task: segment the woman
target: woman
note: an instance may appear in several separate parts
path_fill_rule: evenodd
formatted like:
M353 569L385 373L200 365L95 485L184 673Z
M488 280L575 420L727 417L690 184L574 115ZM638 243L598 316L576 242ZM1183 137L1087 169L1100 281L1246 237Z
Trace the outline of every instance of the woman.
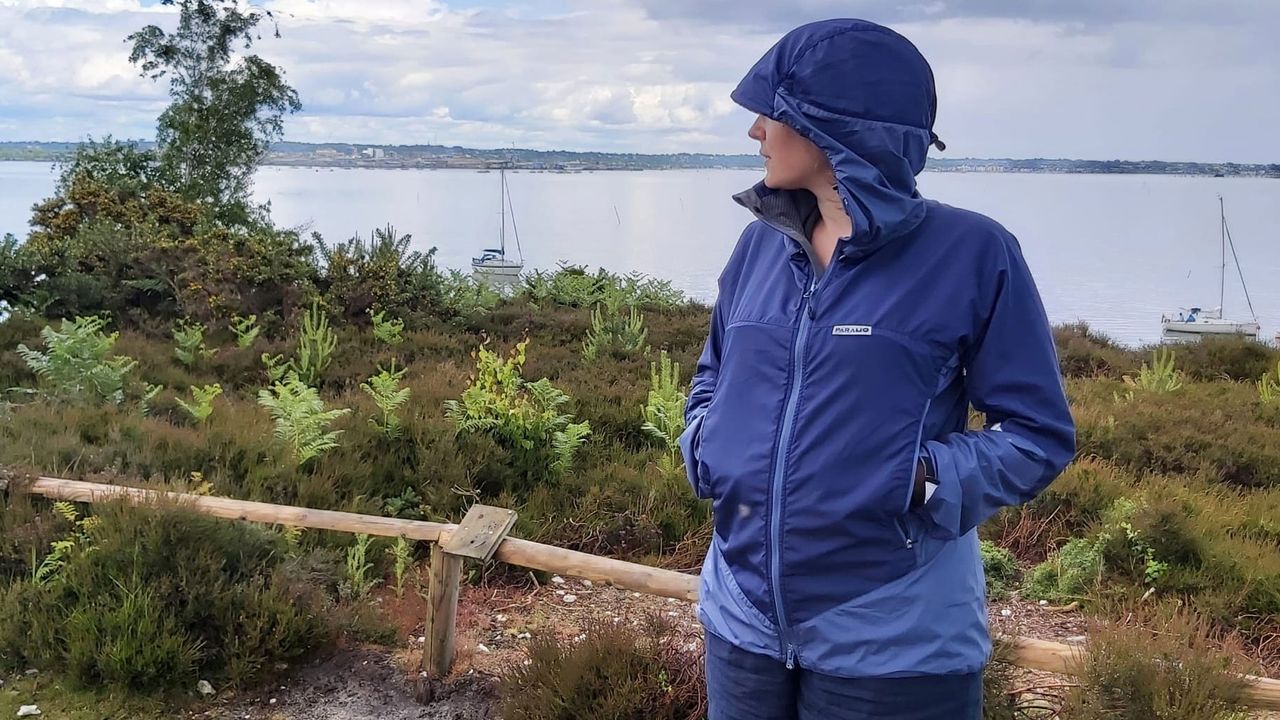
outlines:
M747 227L722 273L709 337L694 378L681 442L695 493L713 501L715 534L702 574L699 614L707 632L707 677L711 720L884 718L964 720L981 716L981 672L990 651L976 527L1000 508L1029 500L1046 487L1074 456L1074 431L1044 310L1016 240L992 219L921 198L915 184L930 145L942 146L932 130L936 100L931 69L912 43L887 28L857 20L834 20L798 27L763 56L732 93L733 100L759 115L749 132L766 160L764 181L734 198L758 219ZM966 431L969 404L986 414L984 429Z

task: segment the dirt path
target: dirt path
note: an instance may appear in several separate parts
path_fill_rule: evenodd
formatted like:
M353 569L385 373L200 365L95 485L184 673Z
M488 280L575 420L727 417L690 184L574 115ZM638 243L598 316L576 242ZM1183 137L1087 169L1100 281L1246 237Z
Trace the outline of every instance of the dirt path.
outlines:
M388 616L399 626L401 640L396 648L346 648L319 662L296 670L285 683L244 697L220 699L217 707L194 716L211 720L253 719L270 720L394 720L398 719L467 720L493 717L499 675L525 660L524 647L533 636L551 633L561 640L570 641L592 622L642 623L646 617L658 616L674 627L673 636L694 663L702 653L702 634L693 603L654 597L571 579L559 578L538 588L466 587L459 601L456 668L431 701L424 705L415 698L425 606L421 598L408 591L400 600L388 592L379 597ZM1080 641L1085 623L1077 613L1052 613L1037 603L1012 599L991 605L992 629L1061 641Z

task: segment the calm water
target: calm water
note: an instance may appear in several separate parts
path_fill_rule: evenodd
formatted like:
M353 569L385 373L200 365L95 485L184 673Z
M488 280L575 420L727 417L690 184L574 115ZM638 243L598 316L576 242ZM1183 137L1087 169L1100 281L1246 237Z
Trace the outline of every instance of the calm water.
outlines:
M1083 320L1127 344L1158 340L1160 313L1187 305L1217 306L1220 256L1217 195L1225 196L1229 223L1258 316L1269 339L1280 326L1280 237L1273 213L1280 205L1280 180L1154 176L961 174L926 173L920 180L924 195L994 216L1019 237L1053 322ZM759 174L749 171L672 171L559 174L520 172L507 175L527 268L554 268L559 261L655 274L700 299L713 299L718 272L749 216L729 199L731 194L750 185ZM269 167L260 172L255 193L272 204L277 222L318 230L331 242L390 223L422 249L436 246L440 263L463 270L476 250L497 241L499 175L470 171L337 170ZM50 194L55 176L48 164L0 162L0 232L24 233L31 204ZM1227 316L1245 318L1249 313L1233 266L1228 266Z

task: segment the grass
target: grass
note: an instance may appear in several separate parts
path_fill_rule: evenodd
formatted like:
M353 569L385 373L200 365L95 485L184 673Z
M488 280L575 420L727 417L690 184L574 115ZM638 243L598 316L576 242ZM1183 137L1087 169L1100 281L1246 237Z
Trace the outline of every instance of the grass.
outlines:
M0 692L0 717L14 718L22 705L37 705L45 718L57 718L61 720L102 720L106 718L130 718L134 720L157 720L173 716L163 701L132 695L80 688L58 677L45 673L34 676L18 675L8 678Z

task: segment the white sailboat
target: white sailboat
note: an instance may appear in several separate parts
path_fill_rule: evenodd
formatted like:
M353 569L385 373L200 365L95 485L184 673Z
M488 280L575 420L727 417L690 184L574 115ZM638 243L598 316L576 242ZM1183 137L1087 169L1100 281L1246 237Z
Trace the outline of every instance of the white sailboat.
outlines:
M506 170L505 165L500 171L500 206L502 218L501 222L498 248L485 248L480 255L472 259L473 274L479 279L507 280L518 278L523 269L524 264L508 186L505 178ZM512 234L516 244L518 259L507 258L506 249L506 220L509 209L511 213Z
M1216 308L1206 309L1199 307L1182 308L1177 317L1162 315L1161 323L1163 336L1171 340L1193 340L1208 336L1236 336L1257 339L1261 329L1248 292L1226 219L1223 198L1219 195L1222 256L1220 280L1220 302ZM1226 252L1229 246L1237 268L1252 320L1224 318Z

